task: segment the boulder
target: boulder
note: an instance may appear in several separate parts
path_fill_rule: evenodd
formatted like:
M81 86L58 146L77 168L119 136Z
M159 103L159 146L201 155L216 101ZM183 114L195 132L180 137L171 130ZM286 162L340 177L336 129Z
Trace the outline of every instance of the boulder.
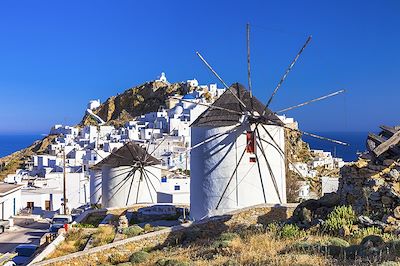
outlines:
M396 181L398 180L400 175L399 171L395 169L391 169L389 173L388 172L388 176Z
M370 235L365 237L364 237L361 242L360 245L365 248L374 247L378 247L382 246L385 243L381 236L375 235Z
M400 219L400 205L396 207L393 212L394 213L394 217L398 219Z
M385 159L382 164L385 166L389 166L393 164L395 161L396 160L390 159Z
M386 196L382 196L381 198L381 202L385 205L390 205L393 201L391 197Z
M340 201L340 196L336 193L332 192L334 193L327 193L323 196L317 201L319 202L321 206L328 207L333 207L339 205Z

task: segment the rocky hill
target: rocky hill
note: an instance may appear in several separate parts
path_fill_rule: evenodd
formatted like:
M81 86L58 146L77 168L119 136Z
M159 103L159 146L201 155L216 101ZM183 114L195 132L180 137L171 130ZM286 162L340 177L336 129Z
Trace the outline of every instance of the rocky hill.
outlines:
M41 140L38 140L28 147L19 151L13 153L0 159L0 180L2 180L9 174L15 173L16 170L24 166L27 160L29 160L32 155L36 154L47 153L47 147L52 143L56 136L50 135L45 137Z
M108 125L121 126L126 122L136 117L146 113L157 111L161 106L165 106L168 96L177 94L182 95L196 88L189 87L184 83L178 83L168 84L158 81L152 81L129 89L118 95L109 98L99 107L92 112L101 117ZM79 125L97 125L97 123L91 116L86 114Z

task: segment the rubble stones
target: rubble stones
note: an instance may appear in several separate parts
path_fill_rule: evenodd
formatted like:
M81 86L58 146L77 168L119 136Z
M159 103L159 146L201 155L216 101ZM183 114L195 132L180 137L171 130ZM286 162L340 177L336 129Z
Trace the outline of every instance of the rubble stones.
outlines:
M400 219L400 206L397 206L394 210L394 217L398 219Z
M392 159L380 160L371 160L361 159L356 163L342 167L341 172L341 176L338 193L342 205L351 205L358 215L368 215L374 222L385 223L393 225L400 224L400 209L395 208L400 205L400 166ZM389 219L390 223L386 222L388 216L394 217Z
M392 198L391 198L387 196L382 196L381 198L381 202L385 205L389 205L393 202Z
M383 161L383 165L386 166L388 166L392 165L395 161L392 159L386 159Z
M396 181L398 181L400 175L399 171L395 169L391 169L388 175L393 179Z

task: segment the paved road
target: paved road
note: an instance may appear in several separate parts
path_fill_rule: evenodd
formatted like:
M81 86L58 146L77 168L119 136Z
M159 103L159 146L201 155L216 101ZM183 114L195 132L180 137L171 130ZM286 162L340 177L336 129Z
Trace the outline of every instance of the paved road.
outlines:
M0 234L0 253L13 252L18 244L39 244L41 237L46 233L49 226L48 222L34 222L26 225L23 220L19 219L15 221L16 226L16 230L9 230L2 234Z

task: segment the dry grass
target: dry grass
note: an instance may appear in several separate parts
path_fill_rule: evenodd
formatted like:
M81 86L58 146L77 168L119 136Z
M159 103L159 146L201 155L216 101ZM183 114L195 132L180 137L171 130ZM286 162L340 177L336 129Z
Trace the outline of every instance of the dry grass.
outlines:
M65 241L60 244L56 249L47 259L55 258L58 257L79 251L83 250L90 236L90 232L83 229L70 229L67 235L66 236Z
M92 235L93 240L92 245L93 243L93 247L95 247L103 245L110 243L114 240L115 234L116 234L115 229L113 226L101 226L103 227L99 227L96 232Z
M329 257L322 255L295 253L297 252L285 253L284 251L287 247L300 240L293 239L291 240L275 239L271 234L260 233L243 237L239 237L229 241L229 246L221 248L212 247L215 240L204 241L200 244L193 243L187 246L172 246L162 249L151 251L149 259L144 263L137 265L155 265L159 260L168 258L189 263L189 265L207 266L212 265L223 265L228 262L233 263L227 265L311 265L315 266L322 265L334 265L334 262ZM315 242L324 240L324 237L312 237L307 241Z

